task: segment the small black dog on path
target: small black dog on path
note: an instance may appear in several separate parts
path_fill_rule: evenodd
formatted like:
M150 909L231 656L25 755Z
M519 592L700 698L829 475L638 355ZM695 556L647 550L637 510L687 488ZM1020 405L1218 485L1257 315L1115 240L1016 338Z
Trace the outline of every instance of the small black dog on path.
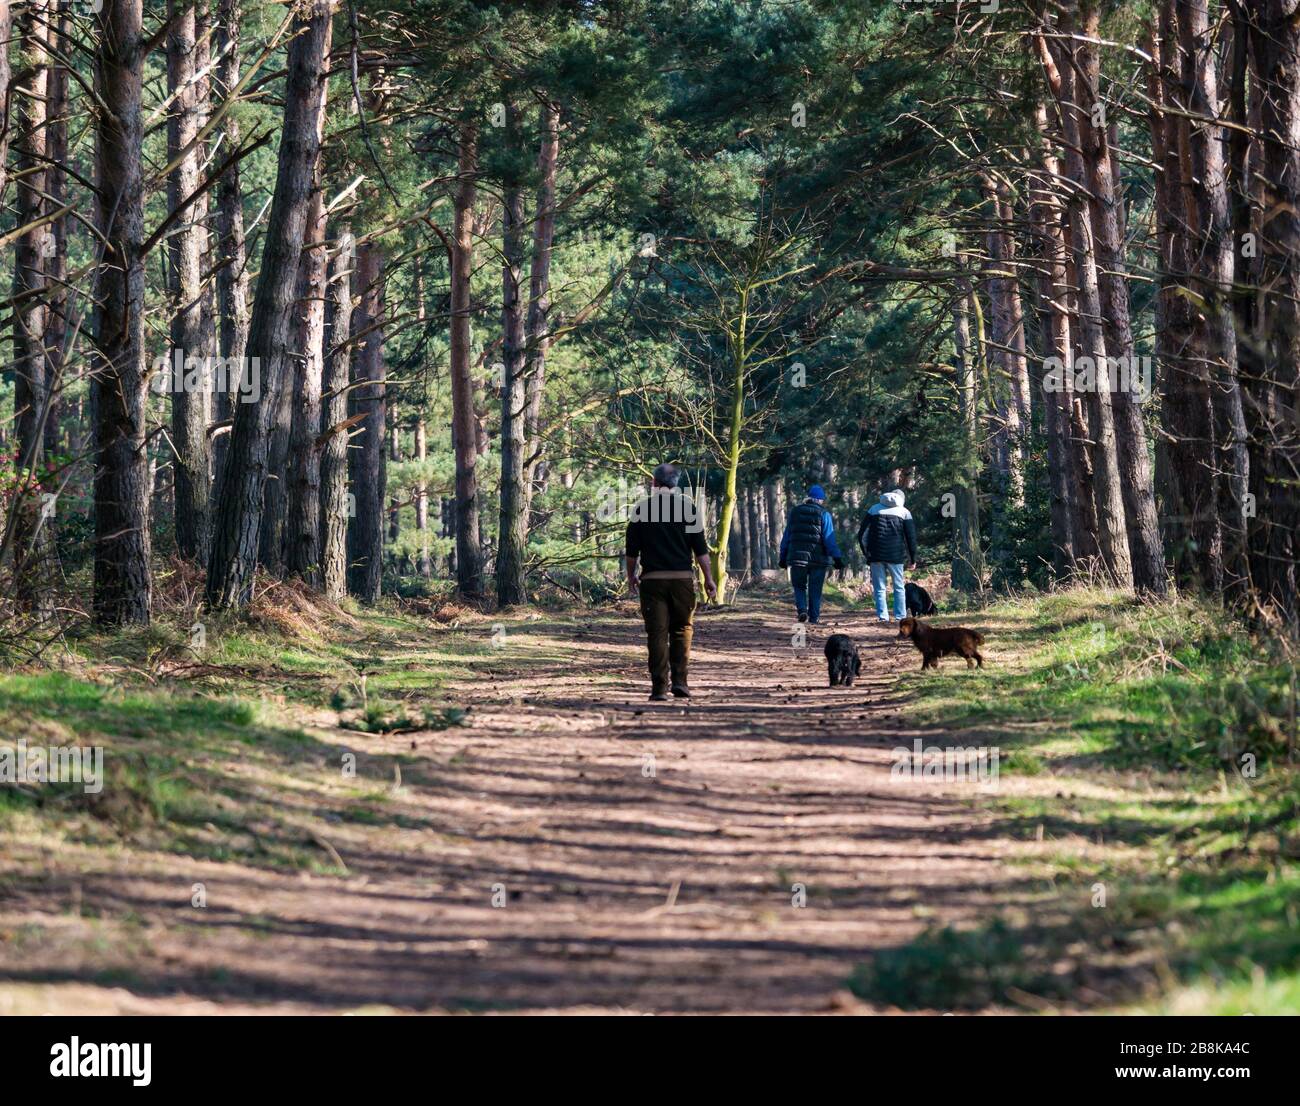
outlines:
M915 618L924 615L929 615L937 613L937 607L926 589L912 582L906 582L905 587L905 604L909 615Z
M856 676L860 674L861 662L858 650L851 638L843 634L834 634L827 639L823 650L828 664L829 687L841 686L851 687Z

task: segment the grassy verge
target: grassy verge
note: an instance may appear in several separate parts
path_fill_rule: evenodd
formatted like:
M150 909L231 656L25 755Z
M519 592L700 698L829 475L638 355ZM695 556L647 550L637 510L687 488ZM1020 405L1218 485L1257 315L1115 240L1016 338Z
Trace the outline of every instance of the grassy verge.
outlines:
M342 609L287 588L271 600L263 598L247 621L207 617L201 625L184 611L166 612L149 627L116 633L71 632L36 664L0 672L0 748L102 747L103 785L17 783L0 786L0 833L32 841L65 841L98 848L136 847L209 860L337 872L337 859L320 840L331 822L401 822L385 812L390 783L396 778L417 787L426 762L378 739L416 730L427 733L456 728L465 714L448 685L509 665L516 671L547 659L555 649L544 624L533 635L513 628L509 657L492 645L493 622L471 611L418 609L409 604L388 603L373 610Z
M970 673L951 659L943 676L908 674L901 681L911 719L959 745L996 745L1002 749L1002 786L986 803L1002 831L1046 843L1048 866L1037 901L971 931L935 930L860 967L851 985L863 996L904 1006L977 1008L991 1003L1049 1010L1066 1000L1097 1008L1206 1013L1300 1013L1300 773L1297 769L1294 665L1282 645L1259 640L1206 606L1184 601L1146 605L1102 592L1082 592L998 602L986 609L935 620L980 626L988 636L986 669Z

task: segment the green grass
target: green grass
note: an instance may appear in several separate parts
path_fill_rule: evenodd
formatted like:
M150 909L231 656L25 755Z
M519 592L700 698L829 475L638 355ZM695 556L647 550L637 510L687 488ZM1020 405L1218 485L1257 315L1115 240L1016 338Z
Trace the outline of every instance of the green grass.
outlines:
M956 744L995 743L1004 748L1001 770L1025 782L980 801L1002 833L1025 840L1061 841L1033 904L965 930L931 929L902 947L882 950L858 968L849 984L862 998L907 1008L974 1009L991 1004L1037 1010L1066 1005L1163 1013L1300 1013L1300 773L1293 762L1293 669L1282 644L1255 638L1220 612L1186 600L1146 606L1105 592L1084 591L1008 601L935 621L978 626L988 635L985 669L903 677L909 720L941 730Z
M95 846L131 844L209 859L299 868L320 867L323 855L303 825L300 797L305 784L326 796L338 791L340 756L351 748L367 774L387 785L402 757L378 754L342 737L309 733L293 722L295 706L341 710L363 684L356 735L453 727L463 719L461 708L438 701L446 681L492 650L463 631L431 631L431 625L386 613L365 612L335 625L321 625L292 641L273 627L217 619L208 624L206 648L194 653L185 619L107 635L84 634L71 639L72 652L51 659L64 669L0 674L0 744L104 746L104 787L97 795L74 783L0 788L0 830L40 833Z
M919 721L962 727L1010 726L1009 745L1037 744L1050 733L1053 756L1071 755L1101 766L1191 772L1220 769L1239 774L1262 770L1294 749L1292 667L1278 645L1254 640L1220 613L1190 602L1147 605L1097 592L1077 592L999 603L984 611L938 620L977 626L987 633L986 668L968 676L953 661L945 678L915 673L905 678L901 688L914 698L913 716Z

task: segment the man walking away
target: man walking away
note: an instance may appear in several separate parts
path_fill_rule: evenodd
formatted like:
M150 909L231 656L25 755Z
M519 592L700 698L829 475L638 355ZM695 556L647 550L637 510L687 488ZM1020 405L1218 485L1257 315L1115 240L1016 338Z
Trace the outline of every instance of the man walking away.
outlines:
M779 567L789 570L798 621L819 624L822 592L828 567L833 562L837 570L843 571L844 563L835 539L832 516L824 507L825 491L819 484L808 488L807 499L790 511L779 550Z
M858 531L858 542L870 566L877 616L880 622L890 622L886 598L886 572L891 577L895 618L902 620L906 615L904 566L914 571L917 559L915 524L911 514L904 506L905 498L902 491L897 489L881 495L878 503L870 508Z
M635 505L626 532L626 559L629 594L640 595L640 606L647 634L652 701L666 701L669 689L675 697L689 698L688 667L696 602L693 561L698 564L703 574L707 596L716 601L716 586L712 576L702 518L691 499L677 490L678 469L670 464L661 464L653 471L653 491Z

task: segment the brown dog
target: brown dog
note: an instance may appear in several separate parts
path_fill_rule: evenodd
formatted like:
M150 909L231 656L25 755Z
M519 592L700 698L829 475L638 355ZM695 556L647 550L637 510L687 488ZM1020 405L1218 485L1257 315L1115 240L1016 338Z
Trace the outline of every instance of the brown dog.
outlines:
M984 665L978 647L984 643L984 636L977 631L961 627L937 628L908 616L899 622L899 637L908 637L923 656L923 669L937 666L938 659L947 655L959 655L966 659L968 668Z

